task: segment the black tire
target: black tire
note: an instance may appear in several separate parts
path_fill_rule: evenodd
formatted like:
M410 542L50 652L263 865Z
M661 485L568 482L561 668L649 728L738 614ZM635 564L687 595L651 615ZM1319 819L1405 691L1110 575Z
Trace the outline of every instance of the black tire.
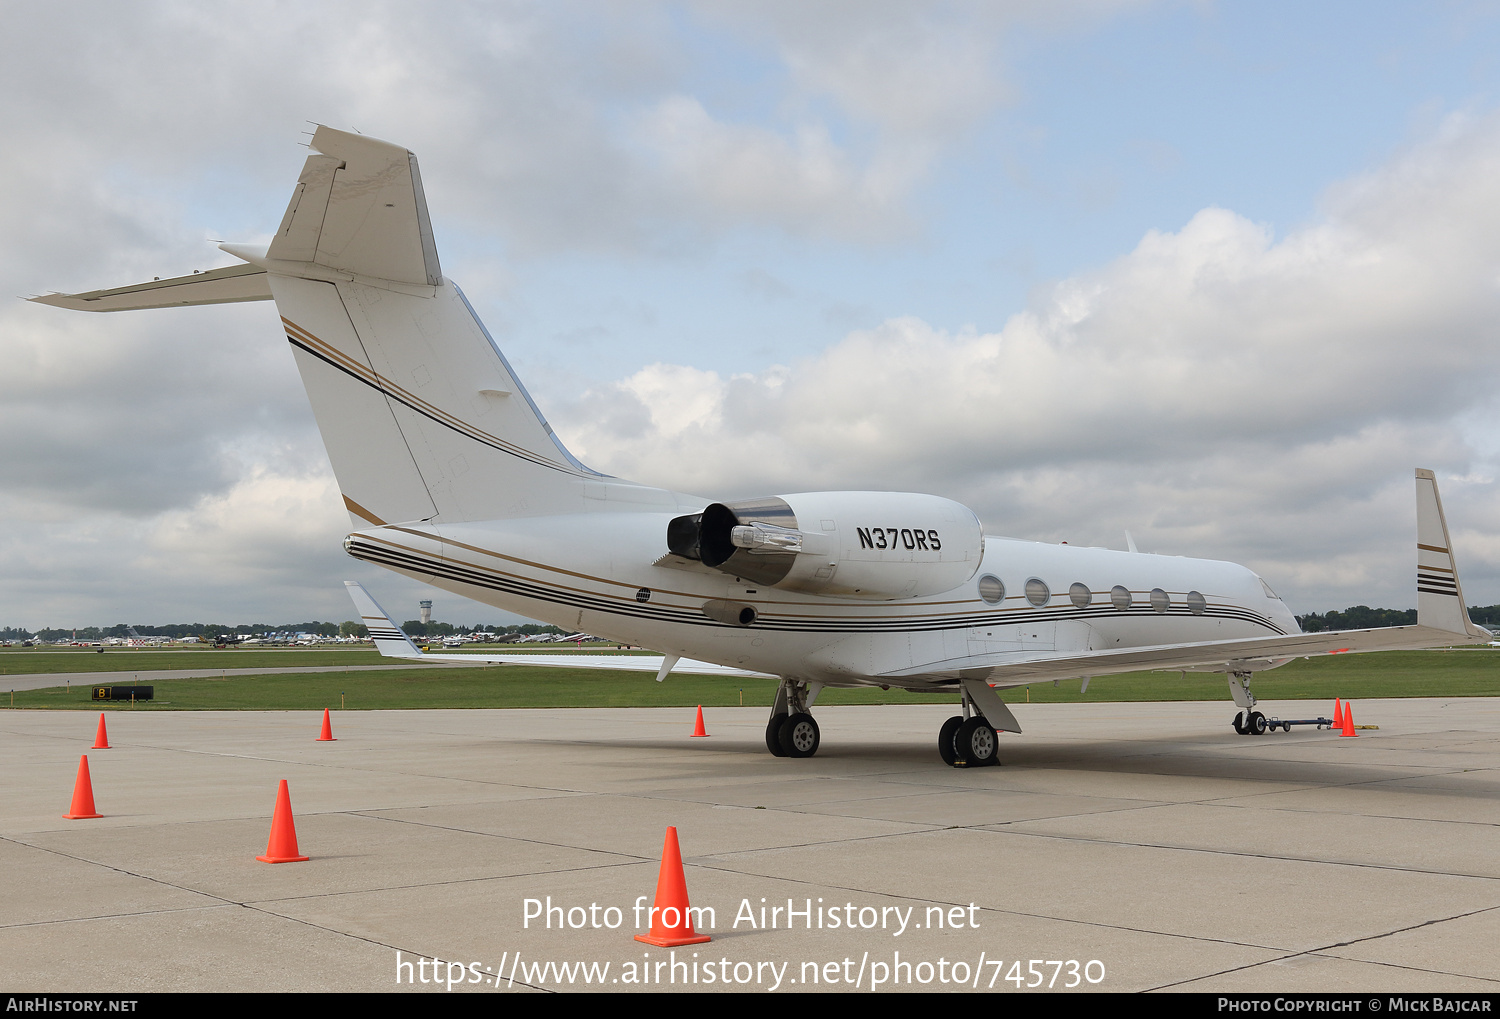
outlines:
M995 730L984 717L977 715L962 723L958 731L955 742L959 759L966 761L968 767L982 767L998 763L998 738Z
M1261 713L1257 711L1251 713L1247 720L1246 728L1249 733L1255 735L1263 735L1267 730L1267 722L1265 716Z
M1234 717L1232 724L1236 732L1241 735L1249 734L1249 730L1245 727L1244 722L1245 712L1238 712Z
M938 751L943 762L951 767L955 766L957 761L956 740L957 734L964 721L963 717L955 715L951 717L943 723L938 736Z
M766 730L766 745L768 750L773 756L780 757L787 756L780 746L780 729L789 716L784 713L777 713L771 717Z
M787 718L780 728L779 739L780 746L785 756L796 758L807 758L816 754L820 741L820 733L817 723L810 714L798 713Z

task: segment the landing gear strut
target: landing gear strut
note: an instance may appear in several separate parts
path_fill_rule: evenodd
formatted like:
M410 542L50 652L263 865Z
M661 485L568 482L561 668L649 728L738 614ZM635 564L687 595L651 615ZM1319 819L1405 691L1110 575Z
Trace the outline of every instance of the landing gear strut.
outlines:
M1261 712L1254 710L1256 699L1248 688L1253 673L1247 672L1235 672L1230 675L1228 679L1231 694L1235 702L1242 710L1235 715L1232 724L1237 733L1243 735L1260 735L1266 733L1268 726L1267 719Z
M783 679L774 701L765 736L767 750L776 757L806 758L815 755L820 744L820 731L817 723L810 713L810 709L821 689L821 684L807 684L793 679Z

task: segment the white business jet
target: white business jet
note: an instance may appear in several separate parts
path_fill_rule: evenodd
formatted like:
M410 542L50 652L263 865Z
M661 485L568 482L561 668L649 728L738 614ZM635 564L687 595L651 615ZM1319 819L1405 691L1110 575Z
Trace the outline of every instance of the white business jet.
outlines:
M804 492L726 503L624 481L588 469L563 447L456 285L442 275L415 156L400 146L320 126L282 222L269 246L220 245L246 264L115 289L34 299L63 308L108 311L274 299L355 529L343 541L349 555L469 598L573 630L655 650L660 656L441 655L421 653L357 583L347 587L383 654L404 659L507 662L745 676L779 680L765 744L777 756L810 757L821 740L811 709L824 686L951 692L962 707L939 731L938 752L950 766L980 766L996 761L997 730L1021 731L995 689L1129 671L1165 669L1227 674L1238 733L1263 734L1268 724L1249 688L1252 673L1316 654L1481 643L1492 637L1468 619L1433 473L1416 471L1418 623L1398 628L1302 634L1286 604L1250 569L1224 562L1038 543L986 534L972 510L940 496L885 492Z

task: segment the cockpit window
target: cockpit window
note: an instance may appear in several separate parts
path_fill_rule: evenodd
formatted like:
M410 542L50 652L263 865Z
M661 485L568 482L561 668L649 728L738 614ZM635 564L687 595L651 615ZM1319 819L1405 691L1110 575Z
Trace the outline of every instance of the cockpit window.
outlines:
M1281 600L1279 597L1269 586L1263 579L1258 576L1256 578L1260 583L1267 597L1273 600Z

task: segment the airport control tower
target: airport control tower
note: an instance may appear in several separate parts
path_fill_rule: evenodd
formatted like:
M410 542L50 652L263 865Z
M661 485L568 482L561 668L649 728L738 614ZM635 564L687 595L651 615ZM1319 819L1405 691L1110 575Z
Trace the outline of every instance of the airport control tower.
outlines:
M419 600L420 616L420 621L424 624L430 624L432 615L432 600Z

